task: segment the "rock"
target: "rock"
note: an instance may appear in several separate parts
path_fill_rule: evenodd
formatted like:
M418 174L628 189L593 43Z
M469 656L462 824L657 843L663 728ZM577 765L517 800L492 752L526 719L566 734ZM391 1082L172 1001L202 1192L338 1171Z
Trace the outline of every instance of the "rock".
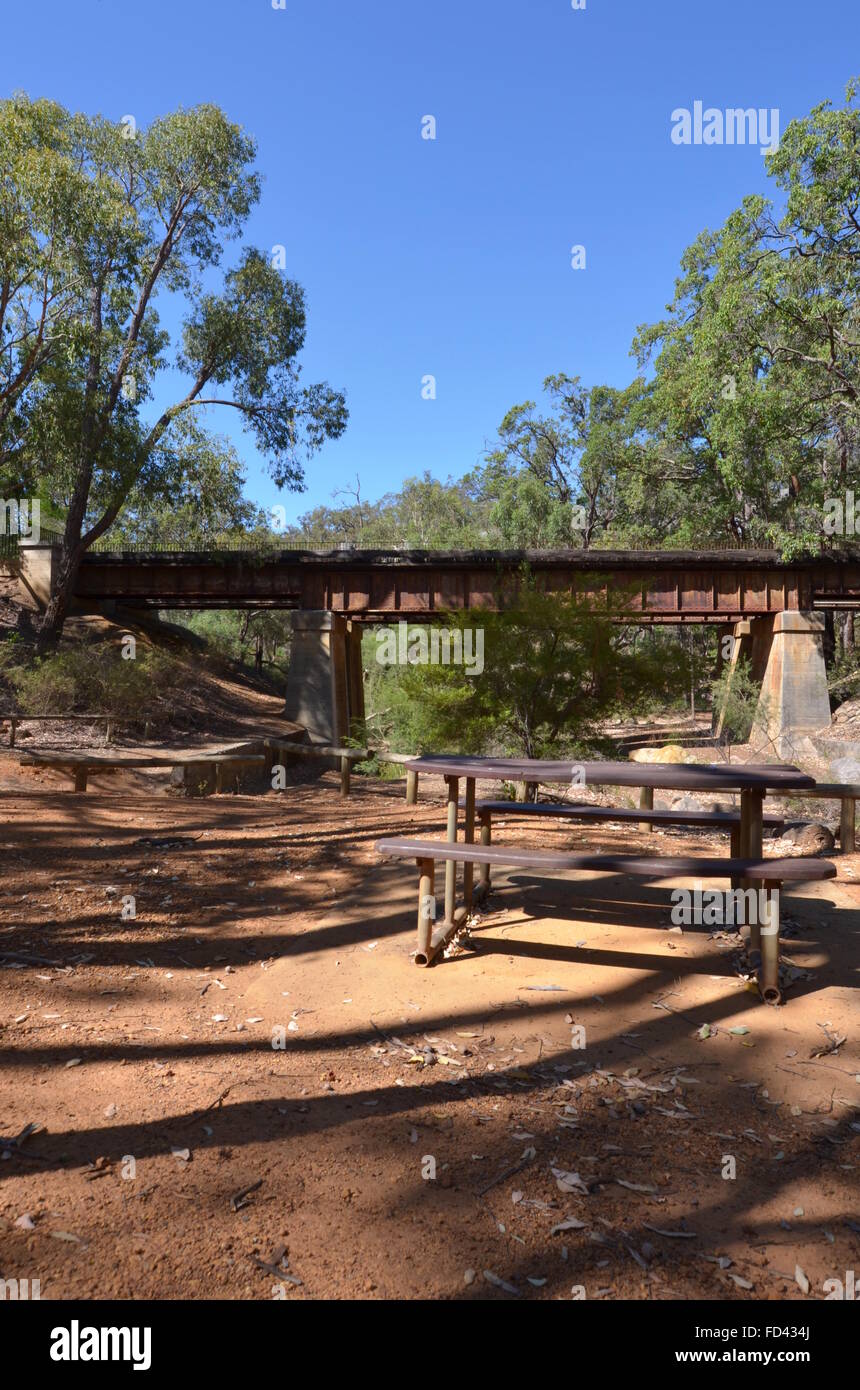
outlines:
M630 760L641 763L659 763L682 764L688 761L693 761L681 746L669 744L659 748L645 747L632 750L629 755Z
M672 810L695 812L704 810L705 808L702 803L696 796L685 793L673 800L672 805Z
M835 841L832 832L825 826L819 823L807 823L802 825L789 828L779 840L775 842L780 851L788 855L799 856L829 853L833 850Z
M833 759L831 763L832 781L842 783L855 783L860 782L860 761L853 757L848 756Z

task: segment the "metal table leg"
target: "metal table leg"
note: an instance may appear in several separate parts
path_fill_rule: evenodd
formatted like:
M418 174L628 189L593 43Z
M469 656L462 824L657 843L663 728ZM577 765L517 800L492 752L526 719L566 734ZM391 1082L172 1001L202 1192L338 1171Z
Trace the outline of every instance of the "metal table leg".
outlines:
M468 777L466 781L464 841L468 844L474 843L475 835L475 790L476 778ZM474 867L473 863L463 863L464 904L467 910L471 908L473 899L473 889Z
M458 814L459 777L447 776L447 839L449 843L457 844ZM445 926L453 925L454 921L457 867L456 861L450 859L445 866Z

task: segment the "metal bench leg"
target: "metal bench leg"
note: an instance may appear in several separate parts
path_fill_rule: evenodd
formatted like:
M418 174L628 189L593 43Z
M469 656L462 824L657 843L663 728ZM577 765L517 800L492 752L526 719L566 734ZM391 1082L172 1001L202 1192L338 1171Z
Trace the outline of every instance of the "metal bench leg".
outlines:
M763 846L763 794L757 790L752 790L745 794L749 797L747 854L750 859L761 859ZM750 947L754 950L761 950L761 927L756 913L756 919L750 927ZM764 882L760 879L750 879L747 884L758 892L764 890Z
M654 789L651 787L642 787L640 791L639 806L640 810L653 810L654 798ZM651 832L653 827L649 821L639 822L639 828L640 832Z
M779 973L778 969L780 917L779 896L780 884L764 881L761 886L759 901L765 900L767 911L767 919L760 924L761 954L761 962L759 980L760 989L764 1002L775 1006L783 1001L779 985Z
M490 883L490 866L487 862L479 866L479 882L474 894L475 898L482 897L489 893ZM491 843L491 811L484 810L480 814L480 842L483 847L489 847Z
M429 965L435 914L435 865L432 859L418 861L420 874L419 885L416 964Z

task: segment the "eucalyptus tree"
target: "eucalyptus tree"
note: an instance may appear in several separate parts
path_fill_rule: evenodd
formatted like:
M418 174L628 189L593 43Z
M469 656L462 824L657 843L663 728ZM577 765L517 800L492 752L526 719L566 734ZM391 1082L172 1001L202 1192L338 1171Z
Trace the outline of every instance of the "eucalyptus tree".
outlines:
M860 115L857 108L857 82L850 82L844 108L825 102L788 126L777 149L767 156L767 168L779 191L779 204L759 194L746 199L717 232L705 231L686 252L667 319L640 329L634 347L642 367L652 361L655 369L648 393L651 433L651 470L656 484L670 472L683 481L685 509L676 534L690 543L723 540L771 542L788 553L821 545L825 501L834 488L851 488L858 480L860 429Z
M0 267L9 290L3 307L9 329L1 346L8 403L0 448L17 460L21 478L44 466L66 517L56 581L41 627L43 645L60 633L82 555L115 522L132 491L165 482L174 454L170 433L208 406L236 412L268 460L271 475L280 487L301 488L304 460L347 425L345 397L325 383L302 387L297 359L305 340L306 312L303 288L283 274L274 258L246 244L223 266L225 243L238 239L261 192L254 141L213 104L178 110L143 128L68 112L53 103L18 98L0 105L0 167L3 171L2 212L15 228L15 247ZM162 303L182 326L172 337L158 313Z
M518 545L535 528L548 545L573 545L588 549L627 520L625 492L639 465L640 444L635 414L644 385L638 378L622 391L604 384L587 389L578 378L561 373L547 377L543 383L550 407L541 411L532 400L512 407L502 420L495 445L489 450L482 480L485 491L495 491L497 500L490 516L506 538Z

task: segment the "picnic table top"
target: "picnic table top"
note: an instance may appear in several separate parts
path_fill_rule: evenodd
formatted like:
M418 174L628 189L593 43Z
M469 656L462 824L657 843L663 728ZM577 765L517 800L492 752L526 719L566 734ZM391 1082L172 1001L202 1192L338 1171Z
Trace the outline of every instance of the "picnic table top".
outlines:
M597 786L601 785L647 787L658 789L702 791L765 789L785 790L815 787L815 779L788 764L670 764L590 761L584 762L477 757L441 754L420 756L404 764L407 770L459 777Z

